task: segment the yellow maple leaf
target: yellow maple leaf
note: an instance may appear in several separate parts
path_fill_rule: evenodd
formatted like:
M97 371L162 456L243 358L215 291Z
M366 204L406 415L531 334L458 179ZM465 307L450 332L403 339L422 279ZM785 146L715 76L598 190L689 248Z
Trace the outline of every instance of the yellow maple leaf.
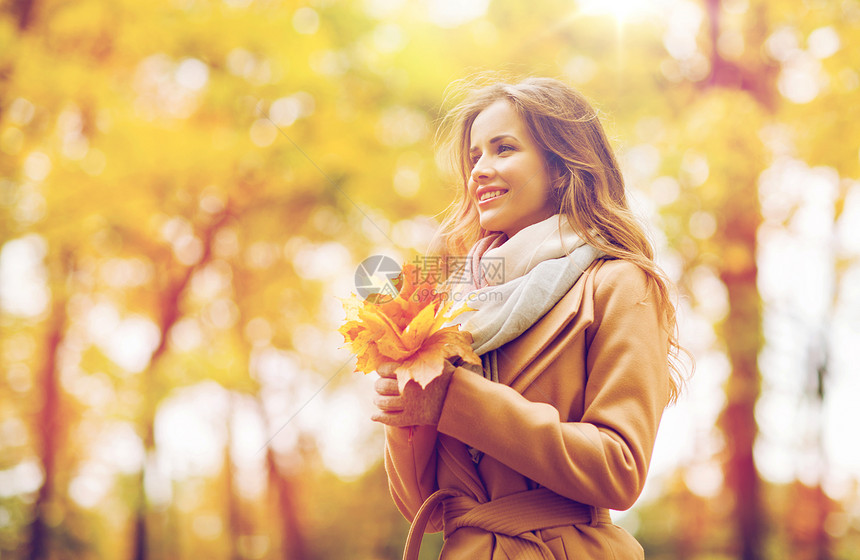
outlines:
M472 337L468 332L460 330L458 325L442 326L469 308L465 307L452 311L454 303L446 300L446 294L437 292L436 285L427 278L417 281L419 270L413 265L408 264L403 267L398 283L401 287L396 297L378 297L361 300L354 294L342 300L346 316L345 323L338 330L344 337L345 347L358 356L356 371L367 373L374 371L387 360L401 363L396 372L401 392L410 378L424 387L443 372L445 359L460 362L473 369L480 368L480 359L471 348Z
M468 332L459 330L458 326L450 326L434 332L422 343L421 348L401 364L395 371L398 381L398 387L401 392L410 379L415 380L424 388L444 370L444 360L457 358L469 365L480 367L481 363L480 359L471 348L472 337Z

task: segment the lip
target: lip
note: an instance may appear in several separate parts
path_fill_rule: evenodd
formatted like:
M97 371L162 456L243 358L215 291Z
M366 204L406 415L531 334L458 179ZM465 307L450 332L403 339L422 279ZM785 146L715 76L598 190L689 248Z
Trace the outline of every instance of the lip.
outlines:
M505 188L493 186L482 186L476 189L475 196L476 200L479 206L482 205L487 204L503 196L509 192L509 190ZM495 191L503 191L503 194L493 198L482 201L480 199L485 193Z

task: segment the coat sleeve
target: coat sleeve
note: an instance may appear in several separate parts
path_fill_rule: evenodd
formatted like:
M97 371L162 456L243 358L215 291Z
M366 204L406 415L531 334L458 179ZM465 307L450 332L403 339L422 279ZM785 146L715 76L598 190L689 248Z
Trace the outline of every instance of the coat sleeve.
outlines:
M627 509L634 503L643 488L659 422L668 399L667 333L645 275L633 264L617 261L597 271L594 283L594 322L585 330L587 352L583 415L580 421L567 422L551 404L532 402L510 387L490 381L459 368L454 373L443 408L438 430L483 451L517 472L565 497L587 504L619 510ZM581 368L582 364L571 364L570 368Z
M436 453L437 430L430 426L397 427L385 426L385 442L384 465L388 478L391 495L399 511L411 522L414 518L425 499L437 489L436 476ZM437 510L428 522L429 532L437 532L441 530L441 515Z

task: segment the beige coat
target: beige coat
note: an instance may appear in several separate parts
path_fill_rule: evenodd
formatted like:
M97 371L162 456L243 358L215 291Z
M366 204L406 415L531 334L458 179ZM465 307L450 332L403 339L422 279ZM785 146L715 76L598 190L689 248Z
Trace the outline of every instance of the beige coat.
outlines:
M453 374L438 427L386 428L385 465L394 502L407 519L413 519L424 501L436 491L443 488L445 542L441 557L446 560L496 560L504 558L643 558L643 549L631 535L609 521L606 509L626 510L634 503L643 488L660 418L668 400L667 336L643 271L621 259L595 262L566 294L542 319L497 351L499 384L459 367ZM431 532L443 529L443 507L427 508ZM471 460L467 445L485 453L478 464Z

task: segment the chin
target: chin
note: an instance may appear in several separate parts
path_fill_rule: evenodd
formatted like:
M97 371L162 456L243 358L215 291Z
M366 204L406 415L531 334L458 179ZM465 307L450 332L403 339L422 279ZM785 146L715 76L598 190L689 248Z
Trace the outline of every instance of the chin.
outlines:
M492 222L481 222L480 224L483 229L489 232L502 232L502 229Z
M504 227L503 220L499 220L497 215L485 215L483 216L479 216L479 222L482 228L488 231L493 232L497 232L502 231L501 227Z

